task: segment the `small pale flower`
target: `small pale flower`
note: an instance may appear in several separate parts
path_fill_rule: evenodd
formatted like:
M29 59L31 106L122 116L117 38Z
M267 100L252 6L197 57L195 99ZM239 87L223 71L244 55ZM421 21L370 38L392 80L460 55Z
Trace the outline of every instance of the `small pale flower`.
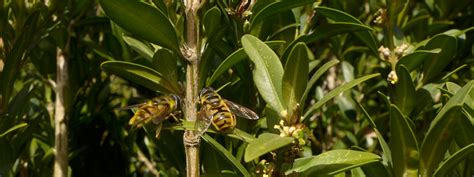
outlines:
M398 77L395 71L391 71L388 76L387 80L392 84L394 84L398 82Z

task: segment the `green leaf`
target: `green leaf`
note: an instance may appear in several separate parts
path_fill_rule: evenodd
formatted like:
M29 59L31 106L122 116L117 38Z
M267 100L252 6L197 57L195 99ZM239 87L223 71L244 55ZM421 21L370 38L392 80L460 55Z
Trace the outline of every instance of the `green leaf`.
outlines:
M310 43L323 39L337 35L352 32L369 31L373 31L373 29L366 25L358 23L350 22L335 22L333 23L320 26L319 26L310 34L306 36L302 40L308 43Z
M214 7L210 9L204 14L203 21L204 29L208 38L212 38L221 27L221 13L218 7L216 6L214 6Z
M282 137L276 134L268 133L264 133L260 135L259 134L258 138L248 144L247 149L246 147L244 158L245 162L248 162L263 155L267 153L288 145L293 142L293 138L289 137Z
M418 166L419 154L417 142L413 132L407 120L403 115L401 111L395 105L391 104L390 107L390 129L391 135L390 143L391 155L393 162L393 171L395 177L412 176L418 176Z
M435 177L441 177L448 176L448 172L452 171L461 161L467 158L474 153L474 144L467 145L469 146L464 147L452 155L446 160L442 163L440 165L436 170L433 175Z
M297 105L299 104L303 94L307 86L308 78L309 66L308 62L311 51L307 47L304 43L300 42L295 45L291 51L286 63L283 78L282 92L284 93L283 96L289 115L293 115L293 111L298 107Z
M332 90L322 98L310 107L308 109L305 114L303 118L303 120L308 117L315 111L318 109L328 101L330 100L341 93L352 88L352 87L356 86L369 79L379 76L381 74L376 73L376 74L367 75L351 81Z
M41 20L39 11L35 11L28 16L23 26L19 26L17 33L18 37L15 38L15 42L11 45L13 45L9 51L5 51L5 57L6 58L2 59L4 65L0 77L0 92L2 96L1 102L3 101L2 105L6 105L10 100L11 95L14 87L14 83L20 72L23 61L28 55L31 50L37 44L38 36L45 34L39 26L42 21Z
M472 120L472 116L468 114L466 109L470 109L465 107L468 105L464 105L463 112L465 116L461 118L459 123L455 131L454 138L457 145L461 147L474 143L474 120ZM474 102L474 101L471 100L470 102Z
M394 91L395 93L392 98L393 98L394 104L402 111L403 115L409 116L411 112L414 108L416 101L415 87L409 72L408 73L407 68L402 65L397 68L397 71L398 81L395 85Z
M248 57L243 48L240 48L231 54L220 64L206 83L207 86L211 86L215 80L228 70L228 69L232 67L236 64L242 61ZM271 47L278 46L285 43L285 41L268 41L264 43Z
M365 177L372 177L389 176L393 176L385 166L380 162L376 162L368 164L367 164L359 168L362 168L365 174Z
M356 18L352 16L351 15L339 10L327 7L323 7L321 6L315 8L316 13L320 13L320 14L337 22L349 22L363 25L365 24L361 22ZM363 43L367 45L374 55L378 56L377 48L378 46L377 42L373 34L367 31L362 31L364 32L355 32L355 34Z
M393 20L393 23L397 24L396 19L397 21L397 17L404 14L403 11L403 10L405 6L407 2L408 4L408 0L388 0L386 1L388 12L389 18Z
M431 58L424 60L423 70L422 68L423 74L423 83L428 83L432 79L440 74L443 69L449 64L456 54L457 50L457 38L447 35L442 34L434 37L429 41L423 49L427 50L431 50L435 49L440 48L443 50Z
M446 82L445 85L446 85L446 89L451 93L454 95L454 93L455 93L462 87L456 84L457 83L450 82Z
M100 4L105 12L114 22L127 31L132 33L135 35L148 41L169 49L177 53L180 53L178 39L174 27L171 22L164 13L160 11L160 10L142 2L126 0L100 0Z
M319 68L312 76L308 82L307 86L300 101L302 107L304 107L304 105L303 105L306 101L307 96L308 94L311 90L318 79L328 70L335 65L339 63L339 60L330 60Z
M463 30L455 29L451 29L447 31L446 31L442 33L444 34L455 37L460 37L466 33L472 30L474 30L474 27L470 27L468 28L467 28Z
M405 65L405 66L409 72L410 72L417 68L422 64L425 59L428 59L433 57L437 54L441 52L442 49L438 48L437 49L429 50L417 50L412 53L406 55L400 58L398 62L397 63L397 67L401 65Z
M166 15L167 13L168 15L167 11L167 7L163 0L152 0L153 4L162 12L164 12L162 13Z
M145 66L133 63L120 61L109 61L101 64L102 69L107 72L114 74L125 79L143 86L148 88L154 91L165 93L172 93L179 94L180 92L179 88L168 81L159 73L152 69Z
M33 83L29 84L28 82L28 84L24 84L22 89L11 99L6 109L9 118L3 119L2 125L0 125L0 130L4 130L2 129L6 127L5 126L9 127L14 125L9 125L7 124L12 123L14 119L20 118L24 116L31 105L30 102L31 100L34 96L35 87L37 87L37 85ZM11 122L7 119L12 118Z
M28 126L28 124L26 123L21 123L19 124L14 126L10 128L4 132L0 134L0 138L1 138L7 134L15 130L19 129L23 127Z
M446 104L439 112L431 123L430 127L422 143L420 152L421 156L421 165L422 176L431 176L433 172L434 168L438 166L440 161L444 158L444 155L452 139L452 137L455 132L454 130L456 125L460 122L459 120L463 115L461 110L463 105L469 100L469 95L472 90L474 86L474 81L470 81L455 94Z
M393 166L391 152L391 150L388 144L383 137L383 135L379 132L373 119L368 113L362 105L362 104L358 102L358 104L357 104L364 114L368 120L371 127L373 129L377 136L377 138L382 149L383 153L383 159L382 159L385 166L386 166L392 170Z
M333 22L335 23L327 24L323 25L316 28L313 30L315 31L310 34L301 36L289 44L288 48L287 48L282 56L282 58L287 58L289 54L289 52L296 43L300 42L304 42L307 44L311 43L327 38L332 37L336 35L352 32L364 31L365 30L373 31L373 29L365 25L359 23L347 22Z
M249 177L251 176L249 172L246 169L230 152L224 147L207 134L205 134L201 137L219 152L240 171L243 176Z
M165 76L168 81L174 86L172 87L178 88L178 82L177 63L178 57L175 55L170 51L166 49L160 49L158 50L157 50L153 57L153 58L152 62L154 67L161 75Z
M296 7L297 7L313 3L315 1L313 0L282 0L284 1L275 2L268 5L254 15L252 17L250 21L252 27L263 21L268 17L275 15L275 14L290 10Z
M377 155L372 153L350 150L333 150L322 153L316 156L300 158L296 159L293 164L293 168L286 171L285 174L288 175L292 173L317 174L322 176L327 175L334 175L344 171L349 170L353 168L359 167L366 164L379 161L381 158Z
M464 68L468 66L467 64L464 64L452 70L443 76L443 77L439 80L444 81L451 77L451 76L459 71Z
M151 61L153 57L154 53L154 52L151 46L141 41L131 37L127 36L124 35L123 38L124 41L134 50L143 57Z
M251 35L244 35L241 40L244 50L255 65L255 68L253 72L253 77L257 88L259 92L262 96L265 101L269 104L271 108L279 112L284 110L283 102L282 89L283 67L278 57L267 45L257 38Z

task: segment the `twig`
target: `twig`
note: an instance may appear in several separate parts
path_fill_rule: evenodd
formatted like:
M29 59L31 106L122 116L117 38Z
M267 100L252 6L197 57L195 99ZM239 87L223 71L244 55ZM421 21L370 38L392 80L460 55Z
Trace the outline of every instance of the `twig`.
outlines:
M67 69L68 71L67 64L65 54L59 47L57 53L57 67L56 90L55 113L54 119L55 129L55 152L54 173L54 177L67 177L68 157L68 147L67 136L68 132L66 122L66 113L65 98L64 89L66 84L68 80Z
M197 106L199 75L199 64L201 55L200 44L199 20L197 12L202 5L200 0L185 0L186 30L186 43L181 52L187 61L186 86L185 113L186 121L196 121L197 117ZM195 177L199 176L199 152L200 136L195 130L185 130L183 137L185 147L187 176L190 177Z
M54 122L55 126L55 156L53 176L56 177L68 177L68 141L67 114L67 108L68 110L66 88L69 81L68 74L68 66L67 59L69 54L71 38L72 28L74 24L74 20L70 20L68 27L68 36L64 50L59 47L57 49L57 58L56 85L55 89L56 93L55 108Z
M155 165L151 162L148 159L139 148L137 148L137 152L139 160L144 163L148 170L152 171L150 172L152 173L157 177L161 176L160 175L159 172L155 169Z

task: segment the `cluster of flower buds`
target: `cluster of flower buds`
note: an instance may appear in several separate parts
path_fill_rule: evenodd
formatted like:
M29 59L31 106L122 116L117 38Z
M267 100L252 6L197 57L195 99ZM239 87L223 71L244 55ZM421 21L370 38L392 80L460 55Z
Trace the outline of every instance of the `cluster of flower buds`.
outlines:
M401 57L406 54L409 47L410 46L406 44L402 44L402 45L396 47L392 52L389 48L382 46L378 49L380 58L381 58L391 63L393 69L392 70L389 74L387 78L388 81L392 84L394 84L398 82L398 78L396 73L394 69L396 64Z
M390 62L394 62L399 60L397 59L399 59L407 53L409 46L410 45L404 44L401 45L394 48L393 53L389 48L382 46L380 46L378 50L379 52L379 57Z
M406 53L408 48L409 48L409 45L408 45L404 43L404 44L401 45L396 47L394 50L394 54L399 58L401 58Z
M280 132L280 136L283 137L293 137L296 141L294 142L301 146L305 145L306 143L306 141L304 137L304 131L303 133L304 126L301 125L303 124L299 124L290 126L286 126L284 121L282 119L279 124L280 125L275 125L274 128L279 130Z
M271 163L264 159L262 159L257 165L256 171L255 172L260 175L264 177L266 177L270 176L273 172L274 170L273 163Z
M392 84L396 84L398 81L398 77L395 71L392 70L388 75L387 80Z
M381 25L386 21L387 11L386 9L379 9L375 14L376 17L373 22L378 25Z
M391 52L389 48L382 46L380 46L379 49L378 48L380 58L387 60L390 60L391 54Z

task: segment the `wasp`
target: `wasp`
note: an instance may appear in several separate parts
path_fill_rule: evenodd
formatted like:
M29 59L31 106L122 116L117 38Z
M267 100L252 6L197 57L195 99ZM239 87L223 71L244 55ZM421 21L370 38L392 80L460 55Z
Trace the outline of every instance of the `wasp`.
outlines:
M181 112L179 108L180 106L180 97L171 93L170 95L167 95L156 97L143 103L126 107L125 109L137 108L138 109L135 113L133 117L130 119L129 124L135 127L141 127L151 121L157 125L156 136L158 139L162 126L162 122L172 117L174 120L178 121L177 115Z
M256 120L260 118L255 112L243 106L237 104L231 101L224 99L211 87L201 89L199 96L199 99L201 107L198 113L198 119L196 123L195 127L199 134L203 135L202 134L207 131L211 123L215 128L215 129L221 132L228 133L233 131L236 125L236 116L252 120Z

